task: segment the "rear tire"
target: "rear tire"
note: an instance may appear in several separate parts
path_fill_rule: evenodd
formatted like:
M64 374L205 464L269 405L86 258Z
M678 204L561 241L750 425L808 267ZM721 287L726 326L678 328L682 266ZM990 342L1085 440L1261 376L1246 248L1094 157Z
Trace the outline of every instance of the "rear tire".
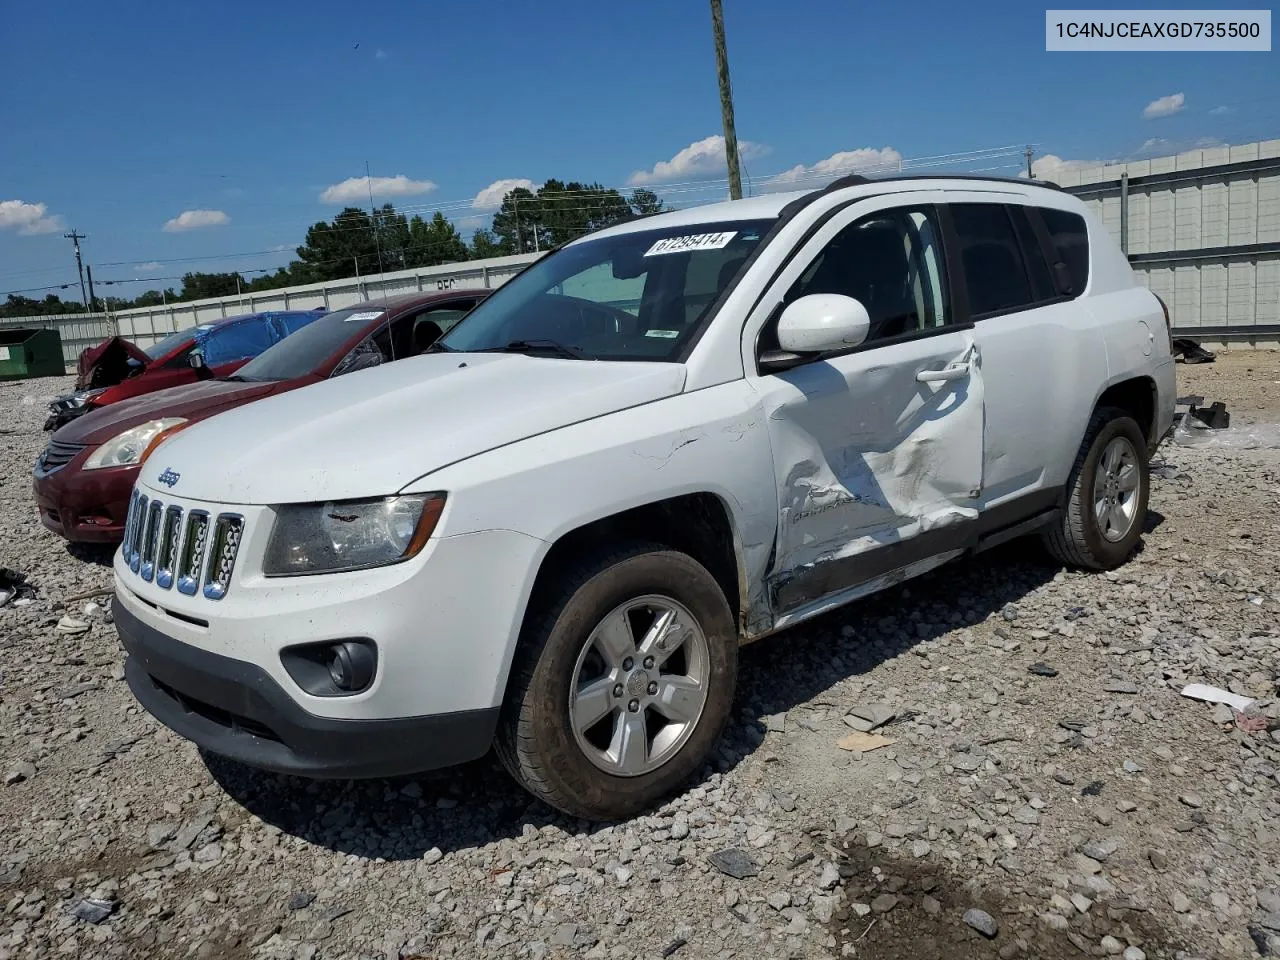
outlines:
M1126 411L1106 406L1094 411L1066 486L1068 499L1061 519L1045 532L1043 541L1050 554L1069 567L1097 570L1111 570L1123 564L1134 551L1144 529L1150 486L1147 442L1139 425Z
M575 564L538 596L525 622L499 722L494 751L507 769L529 792L565 813L590 820L617 820L647 808L687 780L707 760L728 719L735 692L738 642L732 613L715 578L692 557L656 544L636 543L596 553Z

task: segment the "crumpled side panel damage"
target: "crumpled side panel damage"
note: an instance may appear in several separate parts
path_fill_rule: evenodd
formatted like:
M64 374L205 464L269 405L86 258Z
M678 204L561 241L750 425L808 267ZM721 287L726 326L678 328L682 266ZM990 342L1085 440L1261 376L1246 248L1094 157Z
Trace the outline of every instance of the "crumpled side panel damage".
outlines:
M914 369L886 366L866 368L836 382L832 376L797 378L800 390L768 409L771 441L778 470L780 512L776 558L769 584L777 613L860 580L862 564L842 562L978 516L971 503L980 490L982 474L983 392L980 368L971 345L950 363L969 363L968 377L937 383L917 382ZM801 578L809 582L801 592L783 589Z

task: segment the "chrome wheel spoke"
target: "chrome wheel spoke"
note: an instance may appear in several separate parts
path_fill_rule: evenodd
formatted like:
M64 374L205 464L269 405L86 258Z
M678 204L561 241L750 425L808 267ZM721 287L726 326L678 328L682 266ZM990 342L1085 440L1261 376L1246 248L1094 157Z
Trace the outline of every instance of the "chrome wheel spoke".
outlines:
M1095 501L1095 518L1099 528L1105 530L1107 523L1110 507L1109 501L1104 497Z
M610 674L599 679L591 682L577 691L575 702L575 727L580 733L584 733L594 727L618 705L613 693L614 681Z
M619 609L612 613L598 626L593 634L593 642L607 663L614 665L620 664L628 657L634 657L636 653L635 639L625 609Z
M1119 489L1124 492L1127 493L1137 490L1140 480L1139 470L1135 464L1129 463L1125 463L1122 467L1117 479Z
M704 689L694 680L685 676L668 675L661 678L658 682L658 691L652 706L660 713L669 720L675 723L693 723L700 714L705 700Z
M643 711L635 712L626 711L622 713L619 719L615 724L609 752L622 773L632 775L643 772L649 759L646 724Z
M670 610L657 617L638 647L641 658L653 657L655 667L660 667L680 648L684 641L681 632L683 628L675 611Z

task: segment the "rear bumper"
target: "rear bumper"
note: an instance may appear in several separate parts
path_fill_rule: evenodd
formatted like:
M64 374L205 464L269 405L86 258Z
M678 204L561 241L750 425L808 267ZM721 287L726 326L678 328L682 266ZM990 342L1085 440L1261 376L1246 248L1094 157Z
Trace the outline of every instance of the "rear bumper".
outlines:
M47 528L70 541L97 543L116 543L121 542L130 493L138 474L137 466L88 471L81 470L81 464L91 451L91 447L65 465L48 474L33 473L33 492L42 523Z
M340 720L316 716L304 710L260 667L185 644L144 623L118 601L113 601L114 623L127 653L126 678L134 695L159 722L208 751L266 770L321 779L369 778L407 775L478 759L488 751L495 731L499 707L437 715L379 720Z

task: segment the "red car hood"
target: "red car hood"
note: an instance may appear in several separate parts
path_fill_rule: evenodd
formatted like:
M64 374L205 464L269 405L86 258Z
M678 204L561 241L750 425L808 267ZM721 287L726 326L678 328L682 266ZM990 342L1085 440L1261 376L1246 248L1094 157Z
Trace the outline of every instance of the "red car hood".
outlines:
M150 362L150 357L140 348L124 338L117 336L105 340L95 346L84 349L78 359L76 389L83 389L93 386L100 387L114 385L124 380L131 371L127 361L131 359L136 360L144 367Z
M181 417L191 420L202 419L273 393L283 392L305 384L307 379L265 382L246 382L219 380L206 380L149 393L92 410L55 431L51 439L71 444L92 445L103 443L126 429L155 419Z

